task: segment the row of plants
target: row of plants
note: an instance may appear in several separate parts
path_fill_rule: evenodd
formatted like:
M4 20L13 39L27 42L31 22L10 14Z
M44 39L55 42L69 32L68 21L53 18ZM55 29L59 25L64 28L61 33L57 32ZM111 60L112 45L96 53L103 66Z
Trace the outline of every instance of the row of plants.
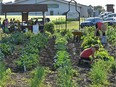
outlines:
M98 60L93 63L91 70L89 74L89 76L91 79L92 85L91 83L90 87L108 87L110 84L108 80L108 75L111 74L112 70L115 70L116 68L116 62L114 61L114 57L109 55L107 50L103 47L100 39L95 37L94 34L94 28L92 27L88 27L90 28L86 28L84 31L84 34L82 38L83 40L82 44L81 45L83 48L84 49L92 46L96 44L99 44L100 48L98 52L95 53L95 55ZM108 30L107 33L109 33ZM113 38L112 39L113 41Z
M52 34L53 38L54 36L56 37L55 46L55 47L57 50L56 56L53 58L55 58L54 60L55 64L54 62L54 67L57 69L58 73L57 86L62 87L70 87L74 84L72 84L72 79L71 81L73 74L73 70L71 64L69 55L67 51L66 52L67 46L66 48L67 40L65 40L69 38L63 37L62 36L67 33L62 34L60 34L64 32L64 29L63 31L59 30L54 30L54 24L52 23L48 23L44 25L46 26L44 27L47 32L46 33L50 35ZM35 69L34 73L33 77L34 76L31 81L31 87L40 87L44 86L43 82L45 78L46 73L46 69L41 66L40 68L40 66ZM47 72L49 71L47 68ZM42 37L41 39L43 39ZM65 72L65 76L64 74ZM68 82L67 80L68 78Z
M57 86L60 87L77 87L77 85L74 81L73 79L73 75L74 71L71 64L69 53L67 51L67 46L66 46L68 42L67 39L67 34L66 36L62 36L61 32L58 32L54 35L56 35L55 46L55 47L57 50L57 52L55 58L55 64L53 65L57 68L58 74L57 72L58 76L57 81Z
M112 28L114 27L109 26L107 32L107 36L109 43L115 46L116 46L116 37L115 39L116 35L116 28L115 30L116 27Z
M93 83L89 86L92 87L109 87L110 86L110 82L108 78L110 77L108 77L110 73L111 75L113 71L114 74L116 71L116 62L114 61L108 61L100 60L96 62L92 65L92 68L89 74L92 82Z
M44 33L46 34L42 34L40 33L36 35L35 35L32 37L31 37L29 42L25 44L24 49L23 47L20 51L20 56L18 61L17 59L17 64L20 69L24 69L24 71L33 69L33 68L37 66L39 62L39 51L45 47L45 44L46 46L49 38L48 34Z

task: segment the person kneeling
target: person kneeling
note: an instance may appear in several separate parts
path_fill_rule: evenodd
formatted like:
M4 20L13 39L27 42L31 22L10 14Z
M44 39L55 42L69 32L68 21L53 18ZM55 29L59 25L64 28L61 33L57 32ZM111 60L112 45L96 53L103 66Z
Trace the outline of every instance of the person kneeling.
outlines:
M91 63L92 61L92 59L90 57L91 55L93 59L95 58L94 55L95 52L99 50L99 45L95 44L97 45L91 46L91 47L84 50L80 53L80 63L82 61L86 61Z

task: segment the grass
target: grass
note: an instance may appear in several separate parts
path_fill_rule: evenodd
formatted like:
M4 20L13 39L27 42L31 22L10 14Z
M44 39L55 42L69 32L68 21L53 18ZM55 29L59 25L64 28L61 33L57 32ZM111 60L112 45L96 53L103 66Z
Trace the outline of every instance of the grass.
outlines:
M21 15L7 15L8 20L9 19L13 18L17 19L21 21L22 19ZM55 20L59 18L64 18L65 20L65 16L45 16L51 19L51 21ZM41 16L28 16L28 19L39 17L43 17ZM0 15L0 17L3 19L1 20L5 19L5 15Z

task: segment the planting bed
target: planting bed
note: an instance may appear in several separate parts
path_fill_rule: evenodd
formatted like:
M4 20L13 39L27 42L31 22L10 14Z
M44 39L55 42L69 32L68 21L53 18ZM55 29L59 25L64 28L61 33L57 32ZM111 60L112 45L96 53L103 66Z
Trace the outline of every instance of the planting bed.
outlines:
M28 69L24 72L24 67L22 67L18 66L16 61L20 59L21 51L21 49L25 48L26 50L26 44L21 44L15 45L13 52L9 55L5 55L5 57L3 61L5 63L5 67L11 69L10 80L6 81L6 87L31 87L30 82L31 84L31 80L33 77L33 69L35 68L34 66L38 65L42 67L44 67L45 71L46 74L45 74L44 78L41 83L43 84L39 86L42 87L66 87L65 85L63 86L59 86L58 81L59 66L55 67L54 65L57 61L56 62L56 57L55 57L58 50L56 47L56 41L57 37L53 36L51 36L47 41L46 45L41 48L37 48L39 49L37 53L35 50L32 54L36 53L35 52L40 56L37 56L37 58L38 62L34 65L31 66L33 67ZM68 41L67 39L66 50L69 55L71 64L71 68L74 70L72 75L71 78L72 80L70 81L74 81L74 87L93 87L91 86L93 83L93 82L89 75L92 68L92 64L91 66L88 64L82 65L78 65L78 61L80 53L83 49L81 45L82 45L83 41L82 39L80 42L74 42L72 38L71 37ZM108 72L108 82L111 84L107 85L107 84L100 86L93 86L94 87L116 87L116 70L111 70L109 74ZM111 42L110 44L109 42L106 48L105 46L105 50L107 50L109 54L115 58L114 62L116 59L116 45L112 46ZM30 36L29 38L24 41L29 41L27 40L32 38ZM36 39L36 43L38 41L39 43L38 39ZM73 86L69 86L67 87L71 87ZM116 67L113 68L116 69ZM43 42L42 44L44 44ZM31 48L30 50L32 50ZM60 50L62 50L61 48ZM25 52L24 50L23 52ZM33 87L35 87L34 85ZM36 87L38 87L37 85Z

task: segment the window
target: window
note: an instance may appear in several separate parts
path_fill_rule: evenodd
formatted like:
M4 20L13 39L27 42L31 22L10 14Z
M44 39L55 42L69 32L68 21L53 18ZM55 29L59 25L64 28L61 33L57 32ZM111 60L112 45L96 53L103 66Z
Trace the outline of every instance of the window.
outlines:
M50 11L50 15L54 15L54 12L52 11Z
M57 4L48 4L48 8L59 8L59 5Z

